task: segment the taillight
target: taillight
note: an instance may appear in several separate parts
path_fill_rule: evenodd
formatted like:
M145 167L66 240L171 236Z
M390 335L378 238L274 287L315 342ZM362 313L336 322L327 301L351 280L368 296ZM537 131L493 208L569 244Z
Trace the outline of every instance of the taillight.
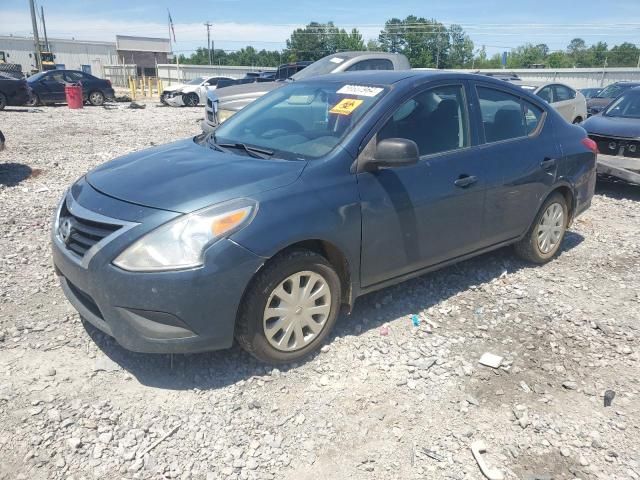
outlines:
M591 138L585 137L587 138L582 139L581 143L587 148L595 154L599 154L597 143L593 140Z
M109 87L112 87L112 84L110 80L108 78L106 81Z

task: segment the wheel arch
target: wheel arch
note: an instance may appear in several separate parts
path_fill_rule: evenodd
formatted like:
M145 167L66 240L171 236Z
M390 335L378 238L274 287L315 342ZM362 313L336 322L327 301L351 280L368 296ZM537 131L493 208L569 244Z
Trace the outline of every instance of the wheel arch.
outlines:
M253 279L275 258L295 249L306 249L324 257L336 271L341 283L341 291L342 307L348 312L350 312L354 302L353 294L352 269L346 256L342 250L332 242L318 238L297 241L281 248L273 255L265 261L262 265L255 273L252 279L248 284L243 294L241 304L250 288L253 283Z
M564 197L567 204L568 210L568 219L567 226L570 226L573 221L576 208L576 196L573 188L570 184L566 182L562 182L562 183L555 185L551 190L542 200L541 205L552 195L555 193L560 193Z

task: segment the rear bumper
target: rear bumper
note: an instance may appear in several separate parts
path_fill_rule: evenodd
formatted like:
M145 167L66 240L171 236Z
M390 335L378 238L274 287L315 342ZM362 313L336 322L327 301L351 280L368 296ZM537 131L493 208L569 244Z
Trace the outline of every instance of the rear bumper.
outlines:
M86 266L69 250L56 234L52 231L52 246L53 262L65 296L85 320L112 337L123 347L133 351L151 353L189 353L229 348L233 343L236 315L244 292L251 279L264 260L231 241L224 238L206 250L204 266L190 270L148 273L127 272L114 266L111 262L130 240L124 241L125 234L108 242L94 255ZM136 226L129 231L134 234Z

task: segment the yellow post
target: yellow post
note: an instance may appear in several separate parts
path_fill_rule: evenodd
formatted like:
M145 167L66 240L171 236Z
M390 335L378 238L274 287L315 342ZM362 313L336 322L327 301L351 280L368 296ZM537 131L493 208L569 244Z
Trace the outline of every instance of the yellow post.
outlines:
M152 85L152 81L151 77L148 77L148 86L149 96L151 97L153 96Z
M136 92L135 83L133 79L129 75L129 87L131 95L131 99L134 100L136 99Z
M163 84L162 80L159 77L157 81L158 85L158 94L161 95L162 95L163 91L164 91Z

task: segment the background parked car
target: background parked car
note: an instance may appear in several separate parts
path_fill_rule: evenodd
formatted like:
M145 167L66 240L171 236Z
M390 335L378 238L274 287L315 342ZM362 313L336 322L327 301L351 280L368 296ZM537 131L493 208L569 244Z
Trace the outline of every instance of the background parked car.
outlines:
M184 84L171 86L164 90L160 98L162 103L172 106L189 106L193 107L206 101L206 94L207 90L217 88L218 84L221 80L232 80L228 78L216 76L212 77L202 76L194 79Z
M640 82L615 82L617 83L610 84L594 97L590 98L587 102L587 108L589 116L597 114L606 108L611 102L625 91L634 87L640 86Z
M578 90L584 95L586 99L589 99L594 97L598 95L602 90L602 88L584 88Z
M114 98L114 91L109 80L100 79L90 74L74 70L53 70L51 71L41 72L28 77L27 81L32 91L31 98L28 105L66 103L65 86L68 84L82 84L83 100L95 106L100 106L108 99Z
M564 84L558 83L541 83L517 81L513 81L513 83L545 100L550 104L570 123L579 123L587 118L587 106L586 99L583 94Z
M248 72L245 77L241 79L230 79L222 81L218 84L218 89L234 85L239 85L249 83L272 81L283 81L289 78L312 63L309 61L302 61L285 64L279 66L276 72Z
M598 173L611 176L640 185L640 86L632 89L627 89L600 114L591 117L581 125L587 130L590 138L596 142L599 150L598 161Z
M31 90L25 78L18 79L11 75L0 71L0 110L2 110L7 106L17 106L24 105L29 99L31 95Z
M333 54L314 62L289 78L294 81L299 81L326 74L352 71L375 70L410 70L409 60L403 55L394 53L353 51ZM222 89L217 93L209 92L205 109L205 118L200 125L204 132L210 132L219 124L246 106L267 93L283 86L286 82L267 82L234 86Z

